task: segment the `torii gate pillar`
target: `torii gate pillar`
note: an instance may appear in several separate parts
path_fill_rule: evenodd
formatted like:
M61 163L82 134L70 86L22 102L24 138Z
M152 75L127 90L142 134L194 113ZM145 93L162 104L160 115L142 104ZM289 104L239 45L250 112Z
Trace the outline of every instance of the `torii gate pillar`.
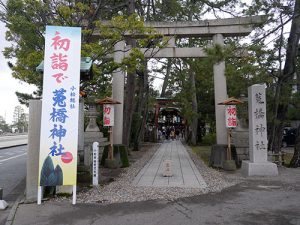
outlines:
M217 144L227 144L227 132L225 124L225 106L223 105L218 105L219 102L223 102L227 97L227 87L225 73L225 61L220 61L222 62L217 63L213 66L214 80L214 85L215 105L216 127L216 138ZM213 42L214 44L218 44L222 46L224 45L224 39L222 34L217 34L213 36Z
M122 104L120 104L115 105L114 119L115 121L113 128L113 136L114 144L122 144L123 126L123 121L124 99L124 89L125 75L123 71L119 68L113 72L112 93L112 98ZM117 63L121 63L123 58L124 58L124 54L125 42L121 41L116 44L115 43L114 50L115 50L114 55L114 61Z

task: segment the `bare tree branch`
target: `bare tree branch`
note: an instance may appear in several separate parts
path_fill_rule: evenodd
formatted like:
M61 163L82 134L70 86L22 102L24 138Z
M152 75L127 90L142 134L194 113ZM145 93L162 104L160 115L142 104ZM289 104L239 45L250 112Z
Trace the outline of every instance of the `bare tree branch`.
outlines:
M292 17L290 18L286 21L283 23L282 23L270 31L266 34L261 37L261 38L254 40L254 44L258 43L275 32L280 29L282 28L294 18Z

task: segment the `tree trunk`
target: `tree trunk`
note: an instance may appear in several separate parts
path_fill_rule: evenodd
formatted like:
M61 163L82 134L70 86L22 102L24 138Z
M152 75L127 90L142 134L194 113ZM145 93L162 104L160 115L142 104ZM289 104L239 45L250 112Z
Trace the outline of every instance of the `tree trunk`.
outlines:
M161 94L160 96L162 97L166 97L165 93L167 88L170 74L172 62L171 59L166 59L168 60L167 63L166 73L163 84Z
M295 167L300 167L300 125L299 125L297 130L295 143L294 152L292 159L290 163L290 167L297 168ZM297 92L300 93L300 73L298 70L297 73ZM299 9L298 11L298 16L299 14ZM298 36L299 38L299 34L298 32ZM299 26L299 22L298 25ZM299 29L299 27L297 28Z
M136 74L134 73L129 73L127 74L126 93L124 104L124 113L123 132L123 143L128 147L129 147L130 137L131 132L132 120L134 109L134 104L135 86Z
M197 143L198 120L197 111L198 113L198 108L196 92L195 78L195 74L192 70L190 73L190 81L191 85L192 101L192 110L194 113L191 123L191 139L190 141L192 145L196 145Z
M148 78L147 65L147 61L145 61L144 66L144 70L139 75L139 80L138 78L139 84L139 89L138 96L136 104L136 109L135 111L137 116L136 125L136 129L132 130L133 134L134 150L137 151L139 150L139 146L140 140L142 135L141 134L143 131L143 127L145 119L145 112L147 109L146 104L147 106L148 94Z
M193 114L192 115L191 126L190 124L191 131L191 135L190 144L195 145L197 144L197 140L198 124L198 105L196 91L195 77L195 73L194 71L190 71L190 75L189 78L191 86L191 94L192 110ZM191 11L189 12L188 21L192 21L192 13ZM189 39L189 46L192 47L191 43L193 42L191 41L193 40ZM188 1L188 4L190 4L194 5L192 1ZM192 60L191 63L194 63L194 60Z
M282 139L282 134L284 123L286 116L288 108L289 101L287 100L291 94L291 82L293 78L296 68L296 60L298 49L299 38L300 32L300 1L295 1L294 12L290 33L287 46L285 64L283 71L283 74L279 77L278 84L280 86L280 90L279 94L280 96L278 106L279 107L275 108L277 115L274 119L275 123L275 132L272 140L274 140L270 149L276 153L280 151ZM277 105L277 102L274 103ZM277 123L278 120L278 125Z
M298 68L297 75L297 92L300 93L300 71L299 70L300 68Z
M300 167L300 125L299 125L297 130L295 142L294 153L291 161L289 166L295 168Z
M268 135L269 135L268 139L269 141L268 145L268 149L273 151L274 149L275 144L276 128L278 123L277 118L277 111L279 103L280 96L281 84L280 86L278 81L276 87L275 91L274 104L274 108L277 109L273 112L276 113L273 115L272 122L270 125L270 131Z
M134 108L135 83L136 75L134 72L128 72L127 75L127 80L125 90L126 88L124 105L124 109L123 134L123 144L129 147L130 137L131 132L132 120ZM135 11L135 7L134 0L129 0L127 1L128 7L128 13L129 15L134 13ZM137 41L132 38L128 39L128 43L133 49L136 45L136 42ZM130 69L129 71L135 71L131 69Z

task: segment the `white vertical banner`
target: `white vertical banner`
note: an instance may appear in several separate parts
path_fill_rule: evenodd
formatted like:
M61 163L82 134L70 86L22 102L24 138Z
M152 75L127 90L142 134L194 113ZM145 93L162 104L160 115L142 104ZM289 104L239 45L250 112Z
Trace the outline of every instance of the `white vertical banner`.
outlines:
M236 106L234 105L225 105L225 117L226 127L229 128L235 128L237 125L237 113Z
M80 61L81 39L81 28L77 27L46 26L45 43L44 68L43 89L42 114L40 144L39 167L39 175L38 186L44 186L69 185L76 185L77 163L78 124L79 104Z
M114 105L112 104L104 104L103 107L103 114L104 126L114 126Z

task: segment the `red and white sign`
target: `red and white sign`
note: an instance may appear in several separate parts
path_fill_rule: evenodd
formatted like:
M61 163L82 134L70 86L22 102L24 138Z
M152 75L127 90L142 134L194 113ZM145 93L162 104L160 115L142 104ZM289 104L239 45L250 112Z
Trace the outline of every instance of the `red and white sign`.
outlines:
M233 128L237 126L237 113L236 106L234 105L226 105L225 108L225 115L226 127L229 128Z
M110 104L104 104L103 107L103 118L104 126L114 126L114 105Z

